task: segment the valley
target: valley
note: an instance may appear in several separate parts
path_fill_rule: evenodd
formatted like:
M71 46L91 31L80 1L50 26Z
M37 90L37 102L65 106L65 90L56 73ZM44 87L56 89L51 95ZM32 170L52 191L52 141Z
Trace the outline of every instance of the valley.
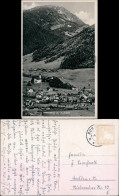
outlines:
M30 67L29 66L30 71L28 71L28 65L24 66L24 73L30 74L30 77L23 77L23 82L24 96L23 101L24 109L23 111L25 115L38 116L89 116L93 116L95 108L94 104L95 88L95 70L94 68L82 69L77 69L73 70L67 69L59 69L58 62L57 63L55 67L55 63L56 62L47 64L47 68L46 66L44 70L43 62L42 62L37 63L31 62ZM34 75L40 75L43 77L51 77L53 76L58 78L65 83L66 83L70 84L76 88L72 89L66 89L53 87L51 88L48 82L43 82L39 84L33 84L29 87L28 84L31 80L32 76L36 76ZM34 91L29 94L28 95L28 91L32 89ZM30 69L33 67L32 64L34 64L34 68L35 69ZM54 70L54 66L56 70L56 66L58 71ZM40 66L40 63L41 63L42 66ZM84 87L86 88L84 91ZM40 95L39 97L37 96Z
M42 6L28 10L24 11L24 24L23 55L22 61L23 63L22 67L23 79L22 83L23 97L22 101L23 107L23 116L78 116L93 117L95 113L95 43L94 34L95 36L95 25L90 26L86 24L78 18L63 7L51 6Z

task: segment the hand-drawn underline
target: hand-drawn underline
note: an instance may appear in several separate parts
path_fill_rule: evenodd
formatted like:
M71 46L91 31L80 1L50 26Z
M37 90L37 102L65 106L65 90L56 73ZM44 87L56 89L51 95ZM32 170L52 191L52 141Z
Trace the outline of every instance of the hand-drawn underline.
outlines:
M108 179L102 180L81 180L79 179L73 180L73 179L69 181L81 181L79 182L83 181L81 182L86 181L117 181L112 179L106 180Z
M103 165L111 165L109 166L114 165L119 165L117 164L88 164L88 166L92 166ZM74 164L70 163L72 164L63 164L61 165L65 165L69 166L67 165L74 166L72 165L79 166L77 165L82 166L87 166L87 164Z

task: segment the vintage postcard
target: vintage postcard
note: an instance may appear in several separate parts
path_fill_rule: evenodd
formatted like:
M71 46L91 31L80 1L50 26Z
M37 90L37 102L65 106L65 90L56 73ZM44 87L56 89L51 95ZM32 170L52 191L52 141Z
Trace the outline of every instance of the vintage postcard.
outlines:
M22 0L21 5L21 57L22 67L21 82L22 90L21 88L22 111L21 116L24 117L61 117L96 118L97 116L97 25L97 0L69 0L63 0L55 1L51 0L43 1L34 1Z
M119 195L118 188L119 183L118 180L118 146L119 140L118 136L119 130L119 120L99 120L93 119L87 120L75 119L69 120L43 119L37 120L31 119L27 120L2 120L1 123L1 195L4 196L37 195L68 195L87 196L92 195L97 196L104 196L106 195L115 196Z

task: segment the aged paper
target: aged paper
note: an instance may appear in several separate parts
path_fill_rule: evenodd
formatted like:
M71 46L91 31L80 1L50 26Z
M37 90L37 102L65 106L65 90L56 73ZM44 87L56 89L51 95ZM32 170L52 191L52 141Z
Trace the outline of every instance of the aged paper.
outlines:
M1 123L1 195L42 195L114 195L118 195L118 142L119 120L50 120L32 120L2 120ZM103 142L99 143L101 137L103 137Z

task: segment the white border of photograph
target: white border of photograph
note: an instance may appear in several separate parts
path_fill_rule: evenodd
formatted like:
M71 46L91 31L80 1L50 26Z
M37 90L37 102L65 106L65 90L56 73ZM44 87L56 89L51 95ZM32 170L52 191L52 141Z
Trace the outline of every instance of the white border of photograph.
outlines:
M62 119L93 119L98 118L98 0L65 0L46 0L48 1L42 0L21 0L21 118L24 119L34 119L38 118L43 119ZM45 3L52 2L74 2L72 3L79 2L94 2L95 4L95 37L95 112L94 116L61 116L23 116L23 3L26 2L40 2L42 3L47 2Z

